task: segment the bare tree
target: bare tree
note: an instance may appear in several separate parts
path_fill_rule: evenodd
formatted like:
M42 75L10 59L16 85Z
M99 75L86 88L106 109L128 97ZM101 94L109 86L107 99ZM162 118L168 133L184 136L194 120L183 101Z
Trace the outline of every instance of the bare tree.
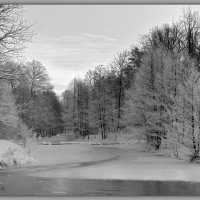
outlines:
M124 99L124 83L125 79L124 74L125 76L125 70L126 68L129 64L129 59L130 53L126 50L127 51L123 51L123 52L116 55L112 64L111 63L111 68L116 74L118 80L117 83L117 99L118 115L117 130L120 130L120 122L122 114L122 107Z
M50 79L46 69L39 61L33 60L32 62L28 62L26 66L26 74L28 78L30 86L30 95L31 99L34 99L36 94L37 93L45 90L52 89L53 86L50 83Z
M25 21L23 20L22 15L23 10L21 5L11 5L0 4L0 62L6 61L10 58L19 57L21 52L23 51L25 47L25 43L31 40L33 33L34 32L30 31L31 26L27 25Z

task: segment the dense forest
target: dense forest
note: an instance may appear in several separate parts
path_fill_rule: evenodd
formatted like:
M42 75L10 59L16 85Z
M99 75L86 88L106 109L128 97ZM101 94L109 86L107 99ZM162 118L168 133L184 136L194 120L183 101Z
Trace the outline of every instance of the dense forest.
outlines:
M20 13L22 7L14 5L0 5L0 44L1 48L0 83L0 138L21 138L25 141L27 136L42 137L49 137L59 134L70 134L83 139L95 134L100 134L103 141L112 133L125 133L136 127L142 128L143 133L139 136L155 149L159 149L164 140L177 158L181 149L184 148L191 152L191 160L199 159L200 147L200 26L200 13L186 9L178 21L153 28L145 35L141 39L140 43L136 46L132 46L114 56L113 60L107 65L92 66L83 79L75 77L59 98L53 90L53 86L47 71L40 61L18 62L23 50L34 35L30 26L25 23Z
M0 5L0 45L1 49L0 58L1 65L0 66L0 137L6 139L20 138L25 140L27 136L51 136L63 132L63 123L61 115L61 104L58 99L58 98L53 90L53 86L50 82L50 79L46 69L41 62L34 60L30 62L23 62L24 58L22 53L25 48L27 43L30 42L35 33L32 30L32 26L28 25L22 16L23 8L21 5L4 5Z
M199 81L200 76L199 72L200 60L200 20L199 13L188 9L183 12L179 21L152 28L148 34L142 37L140 44L117 54L111 63L106 66L99 65L93 70L88 71L83 80L75 78L71 83L68 89L64 92L62 101L64 130L72 132L78 137L83 137L98 133L102 135L103 140L112 132L125 132L136 127L140 127L144 129L143 133L140 137L144 139L156 149L159 149L162 141L165 141L172 150L175 156L179 158L179 150L184 148L191 152L191 160L198 159L200 148L200 105L199 101L200 95Z

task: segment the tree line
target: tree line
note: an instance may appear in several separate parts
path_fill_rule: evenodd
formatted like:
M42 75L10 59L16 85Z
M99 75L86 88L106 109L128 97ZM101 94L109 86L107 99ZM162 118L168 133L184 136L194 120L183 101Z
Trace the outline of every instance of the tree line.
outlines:
M131 86L134 81L136 72L140 65L142 59L143 53L139 48L135 47L131 52L125 51L116 55L113 61L110 66L105 66L101 65L97 66L94 70L89 70L85 76L84 80L75 78L70 84L68 89L63 92L62 99L63 114L64 128L67 131L73 131L77 135L83 137L88 136L88 138L90 134L96 134L101 133L102 139L106 139L108 132L118 132L124 128L123 118L125 101L126 97L126 92Z
M23 58L22 54L28 42L30 42L34 34L32 30L32 26L27 24L22 16L23 8L21 5L10 5L0 4L0 138L3 139L23 139L25 145L28 134L29 136L35 135L36 137L43 136L52 136L62 132L62 119L61 114L62 108L59 100L53 89L48 73L46 69L41 62L34 60L30 62L22 62Z
M82 137L88 136L99 132L104 140L110 132L125 131L127 127L131 128L140 127L144 130L141 136L145 140L157 150L164 141L172 151L176 157L180 157L181 149L189 153L191 160L199 159L200 143L200 106L199 102L200 94L199 82L200 74L200 18L198 12L187 9L183 13L179 20L170 24L164 24L158 27L154 27L147 35L143 36L139 45L130 48L116 55L111 63L106 66L99 65L93 70L88 71L84 79L79 79L75 78L64 92L62 98L64 129Z
M0 134L2 139L15 136L25 138L27 133L36 136L51 136L62 133L72 133L75 137L88 138L93 134L101 134L102 139L106 139L110 133L126 132L128 128L140 127L144 132L139 136L156 149L159 149L162 143L166 143L168 148L172 150L175 156L180 157L182 151L189 152L191 161L199 159L200 145L200 105L199 101L200 95L200 19L198 11L185 10L178 21L153 28L142 38L139 44L117 54L107 66L100 65L87 72L84 78L74 78L62 95L61 101L54 92L47 70L41 62L34 60L30 62L22 63L16 61L21 55L26 43L30 41L33 35L31 28L22 18L21 11L22 7L18 5L0 5L0 121Z

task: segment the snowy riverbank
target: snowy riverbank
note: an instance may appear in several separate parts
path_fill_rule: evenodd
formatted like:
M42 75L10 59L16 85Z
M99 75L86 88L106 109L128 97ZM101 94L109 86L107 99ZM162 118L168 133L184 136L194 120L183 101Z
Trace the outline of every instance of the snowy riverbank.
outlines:
M0 140L0 168L5 167L17 165L22 165L29 164L33 162L34 162L34 160L31 155L29 155L27 151L24 148L17 144L13 142L4 140Z

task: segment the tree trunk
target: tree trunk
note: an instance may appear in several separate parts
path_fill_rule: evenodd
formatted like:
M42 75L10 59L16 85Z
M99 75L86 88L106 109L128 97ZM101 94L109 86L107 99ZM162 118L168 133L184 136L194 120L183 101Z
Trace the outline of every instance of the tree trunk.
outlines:
M120 75L119 85L119 89L118 102L118 117L117 130L119 131L120 130L120 126L121 112L121 105L122 91L122 75Z
M194 112L193 99L193 94L194 96L193 91L193 85L192 88L192 120L191 118L192 126L192 134L193 146L195 153L197 148L196 147L196 143L194 133Z

